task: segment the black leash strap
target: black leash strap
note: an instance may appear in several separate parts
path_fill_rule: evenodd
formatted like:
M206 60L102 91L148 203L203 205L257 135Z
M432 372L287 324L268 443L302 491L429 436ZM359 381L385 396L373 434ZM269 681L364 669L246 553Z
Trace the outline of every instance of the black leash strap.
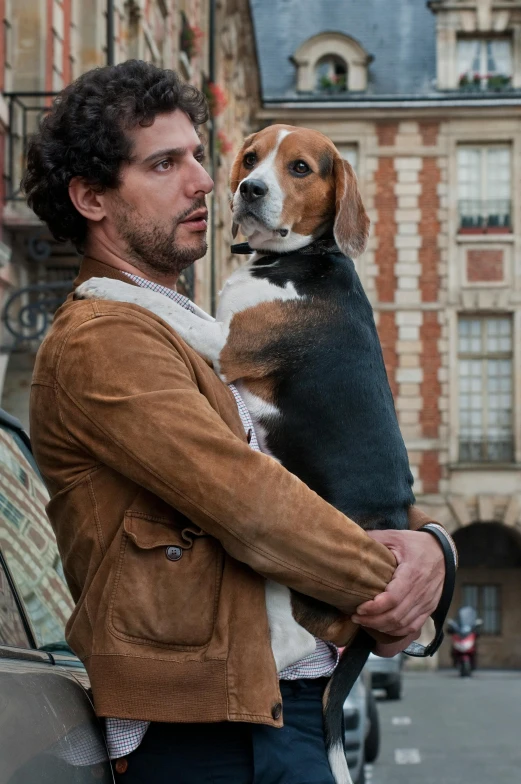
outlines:
M426 532L435 537L442 548L445 562L445 579L442 594L438 606L432 615L435 627L435 638L426 646L417 642L412 642L404 651L407 655L415 657L424 657L433 656L438 650L444 638L444 626L450 607L454 592L456 576L456 560L454 552L447 537L435 526L427 525L417 530Z

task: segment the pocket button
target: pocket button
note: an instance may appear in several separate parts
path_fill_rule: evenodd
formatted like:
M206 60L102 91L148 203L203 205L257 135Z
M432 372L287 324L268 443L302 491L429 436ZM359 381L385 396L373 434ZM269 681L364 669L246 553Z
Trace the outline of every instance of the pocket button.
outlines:
M167 546L166 549L166 556L168 560L172 561L176 561L180 559L183 555L183 551L180 547L174 546Z

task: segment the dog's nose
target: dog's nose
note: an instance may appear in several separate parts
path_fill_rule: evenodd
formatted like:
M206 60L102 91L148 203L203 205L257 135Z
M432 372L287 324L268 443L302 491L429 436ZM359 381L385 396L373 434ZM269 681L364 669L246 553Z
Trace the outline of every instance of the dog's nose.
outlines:
M249 202L253 202L265 196L268 191L267 185L262 181L254 179L245 179L240 185L240 192L245 201Z

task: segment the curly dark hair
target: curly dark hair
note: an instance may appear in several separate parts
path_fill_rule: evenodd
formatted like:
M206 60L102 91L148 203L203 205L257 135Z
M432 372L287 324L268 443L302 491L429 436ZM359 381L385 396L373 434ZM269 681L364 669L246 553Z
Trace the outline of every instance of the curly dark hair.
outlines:
M80 253L84 249L87 233L87 220L76 210L69 197L68 187L72 177L79 176L100 192L120 185L120 165L131 160L132 143L125 132L137 126L151 125L156 115L180 109L188 115L196 128L208 120L208 107L204 95L192 85L183 82L174 71L161 69L144 61L130 60L119 65L97 68L86 72L62 91L42 120L38 131L31 139L28 150L27 168L21 183L29 205L40 219L46 223L57 241L71 240Z

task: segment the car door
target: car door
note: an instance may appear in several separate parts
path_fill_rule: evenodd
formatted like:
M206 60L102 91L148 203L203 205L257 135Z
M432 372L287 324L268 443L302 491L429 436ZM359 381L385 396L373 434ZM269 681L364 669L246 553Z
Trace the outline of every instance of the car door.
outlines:
M22 436L0 411L0 784L109 784L113 778L103 735L85 687L86 674L79 660L69 651L64 639L64 624L73 606L64 580L53 534L45 514L46 491Z

